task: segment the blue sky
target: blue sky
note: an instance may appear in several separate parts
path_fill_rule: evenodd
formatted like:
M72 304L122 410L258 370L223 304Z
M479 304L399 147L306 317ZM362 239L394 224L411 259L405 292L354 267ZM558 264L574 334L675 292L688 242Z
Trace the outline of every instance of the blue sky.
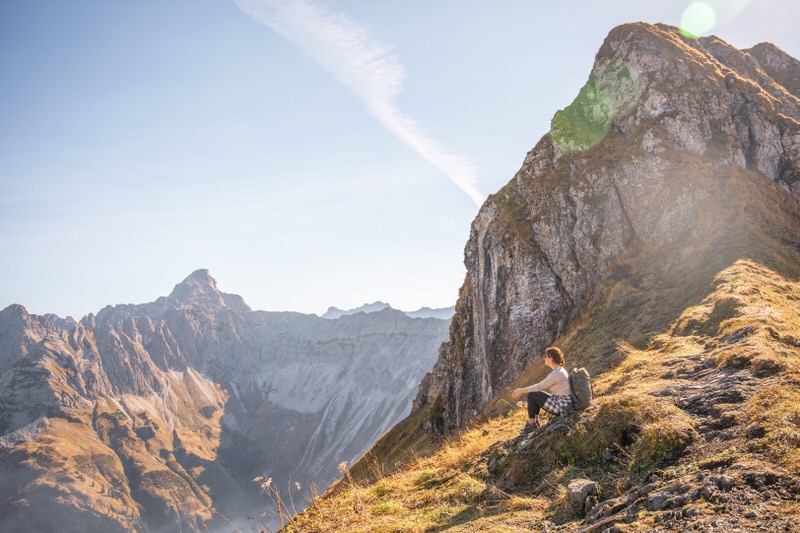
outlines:
M34 313L81 317L108 304L147 302L164 295L195 269L208 268L223 291L241 294L254 309L322 314L330 306L351 308L380 299L405 310L453 305L464 277L463 250L479 201L511 180L527 153L548 130L553 113L569 104L587 77L601 42L615 25L637 20L678 25L692 1L491 0L313 1L294 2L259 0L84 1L2 0L0 12L0 308L18 302ZM706 3L715 17L707 31L740 48L769 40L800 58L799 8L793 0L726 0Z

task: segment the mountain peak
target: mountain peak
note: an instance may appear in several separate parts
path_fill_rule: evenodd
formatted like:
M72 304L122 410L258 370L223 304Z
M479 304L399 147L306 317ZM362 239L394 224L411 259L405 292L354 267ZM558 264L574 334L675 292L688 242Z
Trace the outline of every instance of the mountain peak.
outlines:
M231 294L222 293L218 288L216 281L210 274L208 269L198 269L185 278L181 283L177 284L168 298L182 305L188 305L217 308L222 307L229 307L242 312L247 312L251 310L240 296Z
M369 313L378 312L391 307L390 304L381 301L377 301L370 304L365 304L355 309L345 310L332 306L323 314L321 318L330 319L336 319L346 315L350 315L358 313Z
M768 75L794 97L800 99L800 77L797 72L800 72L800 61L791 56L774 44L769 42L762 42L745 51L752 57L755 58L761 68Z
M217 287L216 282L210 275L208 269L198 269L184 279L181 283L177 284L169 296L181 303L187 304L200 302L221 304L222 300L221 295Z
M217 291L216 281L210 274L209 269L197 269L184 279L180 284L195 284L208 286Z

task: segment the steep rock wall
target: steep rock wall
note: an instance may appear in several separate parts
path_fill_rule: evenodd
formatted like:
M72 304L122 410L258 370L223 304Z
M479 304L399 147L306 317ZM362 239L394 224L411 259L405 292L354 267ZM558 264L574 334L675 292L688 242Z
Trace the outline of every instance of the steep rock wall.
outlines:
M589 80L572 104L554 115L551 131L530 151L513 181L486 201L473 223L464 255L468 273L460 294L449 340L440 351L440 358L420 386L414 409L429 408L428 428L439 433L450 433L478 415L495 393L510 382L587 307L603 281L623 263L637 257L676 253L697 266L716 261L722 267L741 257L768 256L776 249L796 247L800 188L800 101L797 97L798 62L772 45L765 44L740 52L715 37L694 40L682 36L676 28L638 23L614 28L598 52Z

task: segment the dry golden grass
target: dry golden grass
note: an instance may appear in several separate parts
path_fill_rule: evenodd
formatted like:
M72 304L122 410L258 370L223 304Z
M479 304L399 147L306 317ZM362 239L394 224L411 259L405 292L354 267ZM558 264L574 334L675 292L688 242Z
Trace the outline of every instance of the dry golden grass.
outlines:
M522 495L510 495L470 471L471 464L480 453L499 440L505 440L517 435L519 428L518 412L510 416L495 418L444 443L434 455L416 460L407 467L372 484L352 484L353 490L340 490L334 495L320 499L287 527L285 531L338 531L364 532L381 531L429 531L469 523L485 515L495 515L502 512L537 516L538 502ZM366 517L361 514L359 500L364 504Z
M443 443L433 455L413 460L407 467L371 483L350 482L350 490L331 491L287 526L286 532L449 531L527 531L555 524L563 531L578 530L579 522L566 505L565 487L572 478L586 476L600 482L601 499L617 497L655 473L664 478L685 476L700 470L752 466L789 474L800 469L800 285L754 262L741 261L717 275L713 292L694 306L688 307L666 331L650 337L648 346L637 348L618 340L614 351L619 365L593 378L597 399L578 424L576 432L565 437L552 437L535 455L508 460L504 472L487 472L486 454L499 453L496 443L513 439L526 418L525 409L514 406ZM729 417L733 437L722 446L706 442L700 417L679 407L676 390L691 391L709 386L702 376L722 376L745 371L753 393L738 403L721 405L719 417ZM653 527L653 515L645 513L640 520L620 530ZM753 426L766 437L753 438ZM779 513L797 512L787 505Z
M800 286L794 280L800 273L796 241L800 218L796 201L755 172L729 166L731 147L725 139L711 144L702 156L664 146L663 160L671 168L655 201L690 210L675 217L690 221L676 234L657 245L634 243L609 266L609 277L557 344L566 349L568 366L586 366L593 375L597 400L570 436L552 439L533 456L510 459L501 473L488 474L481 454L500 453L493 444L513 437L527 416L510 400L509 389L540 380L547 370L534 363L492 401L483 414L490 419L437 448L424 440L423 426L431 418L423 408L382 439L370 460L386 473L405 462L410 464L388 477L364 475L366 460L353 471L356 479L373 479L357 488L381 493L374 502L365 496L368 519L353 517L347 491L333 490L292 524L288 531L459 531L463 530L502 531L532 530L544 519L569 530L575 520L564 507L563 488L573 477L588 476L600 483L601 498L614 498L649 477L677 477L697 469L762 464L788 473L800 471ZM503 223L497 231L508 231L522 247L534 248L527 194L544 204L562 189L581 187L583 176L601 175L643 156L634 140L649 130L664 140L670 137L657 123L644 121L629 135L611 135L581 155L564 154L551 169L528 180L523 173L493 197ZM694 390L702 392L710 380L741 373L748 377L741 401L721 402L709 414L692 412L681 403ZM651 29L670 41L665 53L690 61L693 68L706 73L708 54L673 32ZM769 95L745 80L713 68L704 75L749 86L743 90L758 105L760 114L781 123ZM706 441L709 423L718 425L730 436ZM686 203L686 190L703 190L706 200ZM654 526L653 516L645 516L638 525L618 525L621 530ZM458 356L463 328L455 327L452 353ZM409 461L403 450L433 455ZM540 204L537 213L550 212Z
M21 466L39 473L27 486L23 486L20 493L27 501L35 502L40 498L53 498L49 494L54 494L55 501L66 507L89 512L101 512L107 516L124 523L139 520L139 510L130 493L122 464L116 454L102 442L80 422L57 418L50 418L43 432L16 453L24 453L26 457Z

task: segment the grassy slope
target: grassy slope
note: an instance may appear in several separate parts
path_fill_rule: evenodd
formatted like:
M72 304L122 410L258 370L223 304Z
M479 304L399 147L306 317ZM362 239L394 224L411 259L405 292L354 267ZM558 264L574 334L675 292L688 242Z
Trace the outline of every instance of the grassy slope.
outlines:
M477 451L511 438L526 416L510 401L509 389L541 379L546 369L534 363L487 406L484 417L456 441L441 443L428 440L423 428L429 417L429 405L390 430L350 472L359 485L365 512L347 513L357 500L351 483L336 484L325 498L292 525L295 531L376 530L434 531L466 523L475 530L487 522L500 530L523 529L538 521L575 522L563 505L563 488L569 477L585 471L601 481L602 497L609 498L685 459L689 452L712 462L717 451L701 444L707 439L726 450L732 442L709 433L716 423L739 437L748 430L757 409L749 407L745 417L718 407L680 407L693 387L718 386L726 369L744 365L746 374L754 353L783 354L773 376L758 382L757 395L773 386L771 379L783 379L777 386L788 415L766 408L763 413L789 427L787 441L796 448L797 402L791 391L797 368L797 286L791 281L800 278L798 203L756 173L721 164L730 148L720 139L703 157L679 151L663 154L677 172L666 177L670 186L663 203L678 206L685 190L701 190L707 199L680 215L692 225L658 248L633 245L624 256L617 257L609 278L597 290L593 299L557 344L566 349L569 365L586 366L597 379L598 392L603 394L578 435L554 442L557 457L540 465L528 463L492 473L464 466L479 463ZM758 306L741 306L719 295L718 275L750 287L756 295L777 299L789 321L786 334L774 323L770 335L742 335L734 339L715 327L738 314L765 332L759 317L749 313ZM585 175L634 162L641 157L628 139L613 135L594 149L597 156L561 159L581 168L572 174ZM523 241L530 238L517 202L500 207L507 227ZM653 387L667 387L670 382L676 387L676 394L652 397ZM555 188L565 186L563 171L546 176ZM770 365L760 355L752 366L756 376ZM476 494L459 493L465 482L467 475ZM742 395L748 406L753 393L747 384ZM690 317L697 313L705 327L696 328ZM757 344L744 356L743 339ZM432 468L438 482L421 481ZM659 423L667 423L667 434L651 429ZM792 456L776 451L766 458ZM700 382L680 380L700 374ZM775 287L786 285L785 299ZM763 442L769 451L779 441ZM798 464L774 464L785 470ZM557 504L539 500L556 496ZM722 395L716 399L724 403L731 399Z
M570 355L569 363L585 366L595 375L619 365L621 355L615 348L620 339L638 347L644 346L650 337L668 327L687 306L697 303L707 294L716 274L740 259L752 259L792 278L800 275L796 229L800 224L797 203L783 191L766 182L765 178L757 173L717 164L720 147L712 147L705 156L676 152L671 155L673 166L684 171L668 177L673 190L696 189L705 191L708 200L694 211L684 214L694 222L690 230L657 249L633 245L624 256L617 257L609 280L598 288L592 302L558 342ZM356 480L375 480L375 472L390 472L406 463L410 457L430 453L438 443L429 442L423 428L435 406L428 405L399 424L376 443L369 456L353 465L352 474ZM506 227L518 232L522 240L531 238L525 217L519 214L519 203L499 204ZM503 414L509 407L509 395L500 393L486 409L486 415ZM540 379L545 374L542 365L532 365L512 386ZM626 139L610 139L604 149L617 154ZM664 202L679 202L677 198L664 198ZM589 169L581 169L580 174L587 174ZM597 159L588 157L589 165Z
M666 331L649 336L649 344L638 349L625 342L617 342L613 355L618 364L595 377L596 402L565 436L543 431L525 451L516 432L525 420L524 408L516 407L489 418L445 444L431 456L416 459L406 467L370 483L345 482L296 519L286 531L516 531L555 525L566 531L581 529L581 518L569 509L565 487L573 478L588 477L600 483L600 501L630 495L630 489L651 483L650 491L682 486L689 495L680 507L691 507L688 518L675 517L675 503L668 509L651 509L646 495L639 499L631 525L620 522L619 529L711 527L711 523L748 526L748 511L759 517L769 516L773 525L786 524L800 513L792 472L800 471L800 284L756 263L741 260L715 277L713 292L683 311ZM734 488L724 493L700 481L728 476ZM772 490L766 500L751 481L764 474ZM578 345L592 328L584 326L567 344Z

